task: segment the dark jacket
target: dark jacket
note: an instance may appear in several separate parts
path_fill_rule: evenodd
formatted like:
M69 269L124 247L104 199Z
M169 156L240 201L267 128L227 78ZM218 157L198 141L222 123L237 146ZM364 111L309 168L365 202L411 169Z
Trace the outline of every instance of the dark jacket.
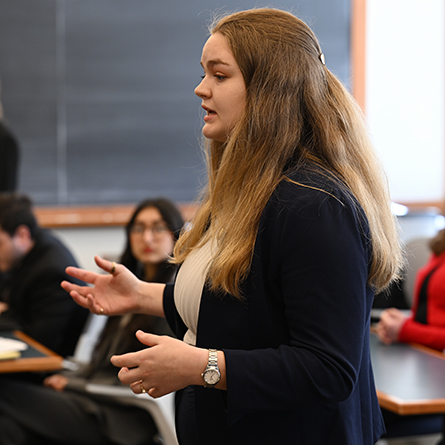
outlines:
M89 312L75 303L66 291L61 288L60 284L62 280L77 281L65 273L66 266L77 266L73 256L63 244L49 233L40 229L35 238L35 245L31 250L14 269L0 277L0 300L8 303L10 308L0 316L0 325L13 321L19 329L57 353L66 356L73 354L77 341Z
M292 173L291 179L312 189L284 180L270 199L261 217L250 273L242 288L245 298L242 302L230 296L221 297L205 289L202 296L197 333L197 347L216 348L225 352L227 376L227 392L195 387L196 417L202 443L208 443L210 436L214 444L272 444L324 445L328 444L371 445L385 432L374 385L369 346L370 316L373 292L367 285L368 271L371 252L367 222L359 206L345 189L325 176L305 171ZM164 308L168 321L178 338L183 338L186 328L175 308L173 285L167 285L164 295Z
M19 152L18 144L16 139L7 127L0 120L0 192L11 191L15 191L17 187Z

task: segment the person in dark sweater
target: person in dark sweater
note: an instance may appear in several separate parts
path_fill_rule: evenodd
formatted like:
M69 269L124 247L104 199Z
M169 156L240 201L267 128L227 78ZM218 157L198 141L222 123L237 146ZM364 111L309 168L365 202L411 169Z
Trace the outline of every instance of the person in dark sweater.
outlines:
M12 193L0 193L0 329L14 328L19 329L31 337L62 356L72 355L88 315L88 311L79 308L60 287L60 281L68 279L73 282L81 283L67 276L65 268L77 264L71 252L49 232L39 226L33 213L31 199L24 195Z

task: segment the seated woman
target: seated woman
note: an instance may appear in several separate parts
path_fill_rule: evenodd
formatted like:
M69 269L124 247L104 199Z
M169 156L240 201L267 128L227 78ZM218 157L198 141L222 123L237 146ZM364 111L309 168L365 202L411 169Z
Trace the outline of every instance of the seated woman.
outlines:
M149 414L141 408L122 405L115 399L104 396L96 396L86 391L86 383L114 384L118 385L117 370L109 361L111 355L140 350L146 347L135 338L135 331L141 330L162 335L172 335L165 320L154 316L138 314L127 315L109 317L89 363L82 366L77 371L51 375L44 380L43 385L5 377L0 378L0 444L5 445L31 444L111 444L135 445L156 443L157 429ZM127 244L120 261L140 278L149 281L165 283L173 279L177 267L168 263L167 258L172 252L183 223L179 210L167 199L154 199L141 202L126 227Z
M430 247L432 254L427 264L417 272L414 290L414 301L411 313L408 317L402 312L395 308L390 308L383 311L381 315L380 321L377 325L377 334L381 341L387 344L394 342L418 343L441 351L445 350L445 229L442 229L430 242Z
M388 345L394 342L417 343L441 351L445 350L445 229L443 229L431 240L429 246L432 251L430 258L426 265L417 272L414 290L414 300L410 316L406 316L403 312L393 307L383 311L376 327L376 332L380 340ZM438 414L407 416L400 416L386 410L382 410L387 430L386 437L395 437L438 433L442 432L443 422L443 416Z

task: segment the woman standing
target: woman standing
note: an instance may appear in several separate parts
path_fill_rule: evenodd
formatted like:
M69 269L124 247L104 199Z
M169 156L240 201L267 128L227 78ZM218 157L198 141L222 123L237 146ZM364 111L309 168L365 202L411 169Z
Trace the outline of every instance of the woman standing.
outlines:
M369 348L370 312L374 291L383 289L397 276L402 260L385 181L371 145L359 109L347 91L325 66L324 56L312 31L294 15L274 9L258 9L231 14L216 23L202 51L203 80L195 90L205 111L203 133L207 140L209 181L191 228L183 233L175 246L174 261L181 264L175 284L157 285L140 282L119 264L113 270L111 263L96 257L97 264L112 275L105 276L69 267L68 273L95 285L91 288L62 283L79 304L96 313L144 312L166 317L178 340L137 332L138 339L150 348L139 352L111 358L114 365L122 368L118 376L137 393L148 392L153 398L177 390L177 429L180 445L216 444L375 444L384 429L374 387Z
M51 375L45 379L42 385L5 377L0 380L0 444L5 445L53 444L62 445L74 444L93 445L117 444L128 445L146 445L160 443L155 440L157 429L150 415L144 409L120 403L119 398L88 393L87 384L120 385L115 367L110 364L111 355L141 350L144 346L135 338L135 332L139 329L160 335L172 335L165 319L145 314L127 314L109 317L89 363L81 366L78 370ZM120 261L141 279L159 283L165 283L172 280L177 268L166 260L171 254L183 222L180 212L171 201L162 198L146 200L139 204L126 227L126 247Z

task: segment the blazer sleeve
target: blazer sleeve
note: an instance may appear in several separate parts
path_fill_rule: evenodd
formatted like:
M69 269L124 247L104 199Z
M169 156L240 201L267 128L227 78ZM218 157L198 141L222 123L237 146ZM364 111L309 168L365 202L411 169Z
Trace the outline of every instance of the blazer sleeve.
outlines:
M261 238L269 238L264 249L255 251L255 264L261 263L264 256L271 255L272 261L267 263L277 263L278 272L265 283L265 293L280 293L290 341L275 348L246 350L224 350L226 360L228 409L229 419L232 423L246 415L264 412L289 410L323 404L327 405L347 400L356 387L364 354L368 354L369 323L373 292L367 287L369 254L369 238L365 217L358 214L359 206L349 197L339 199L331 194L305 190L305 196L294 198L292 205L275 206L272 212L263 216L264 225L259 232L257 243L261 245ZM260 268L260 274L268 275L268 271ZM366 362L364 373L369 372L370 368Z

